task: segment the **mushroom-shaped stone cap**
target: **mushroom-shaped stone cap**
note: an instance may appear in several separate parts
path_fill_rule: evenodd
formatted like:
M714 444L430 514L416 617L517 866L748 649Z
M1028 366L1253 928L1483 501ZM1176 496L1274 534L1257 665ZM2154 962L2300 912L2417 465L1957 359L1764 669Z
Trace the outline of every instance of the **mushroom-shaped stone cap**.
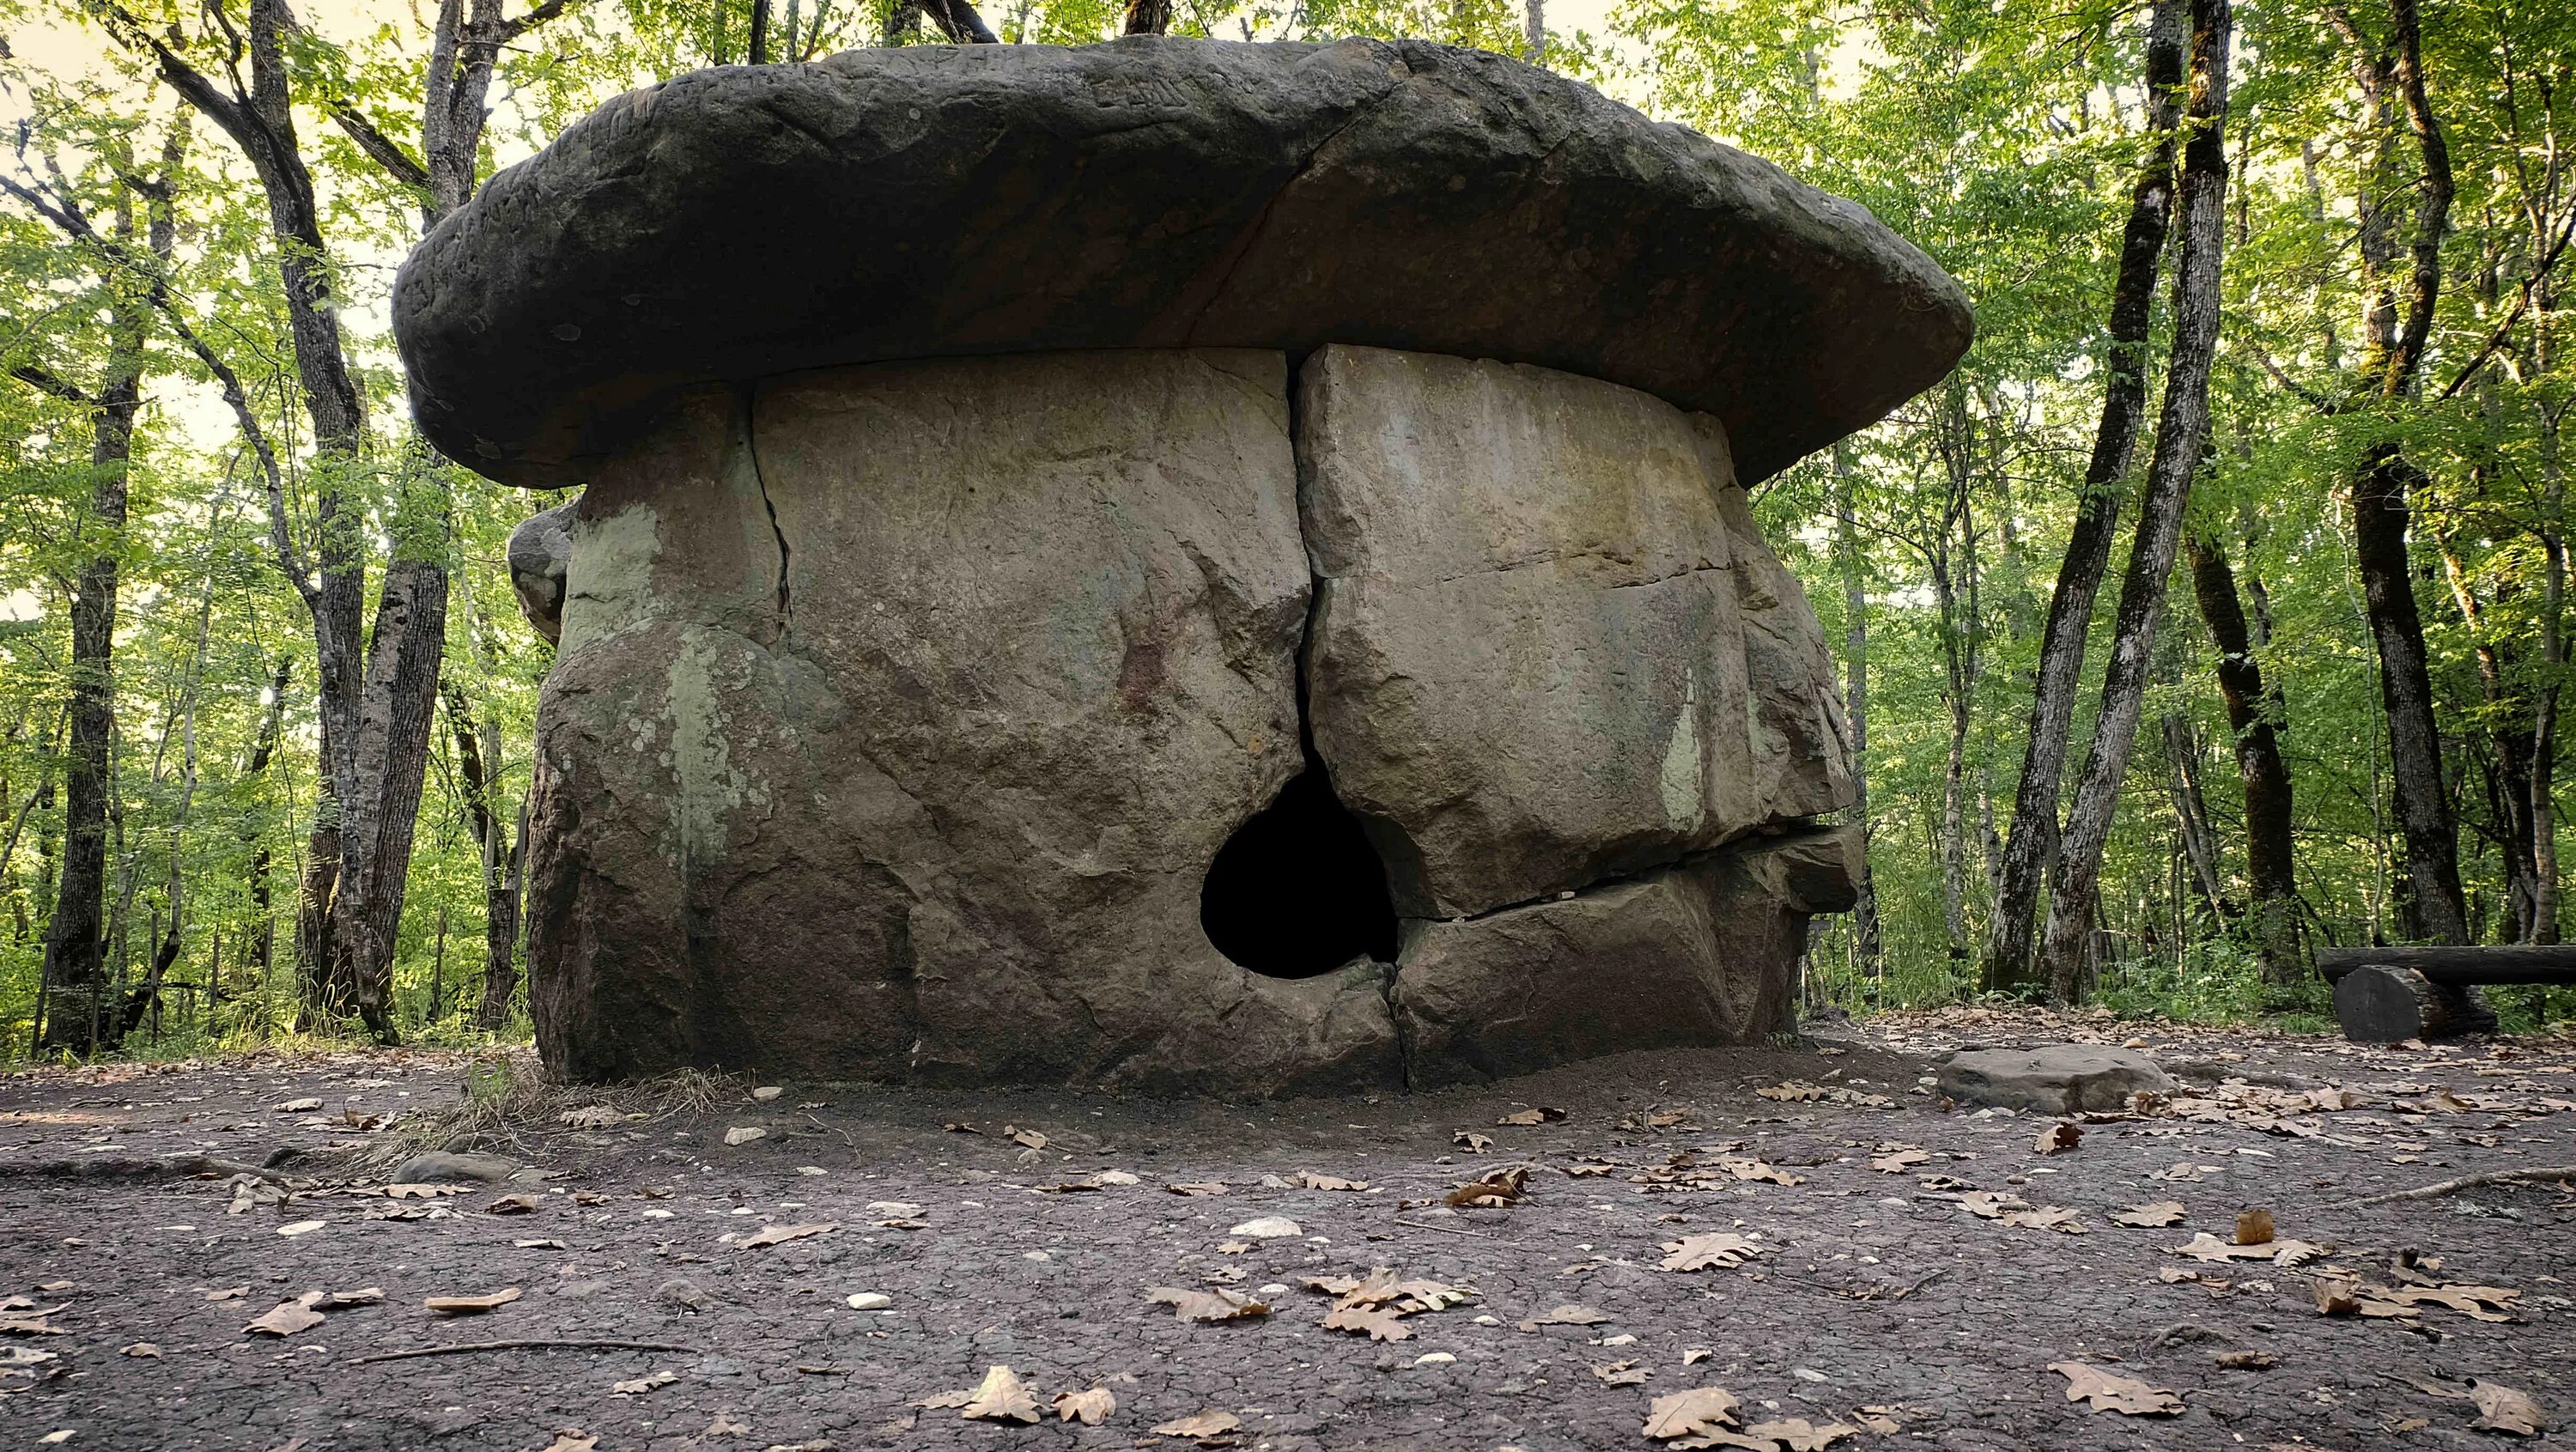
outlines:
M578 483L678 386L896 358L1127 347L1257 347L1300 352L1335 341L1543 365L1631 386L1722 419L1747 483L1870 422L1944 374L1969 343L1971 310L1954 280L1866 212L1684 127L1654 122L1578 83L1500 56L1419 42L1239 43L1140 37L1089 46L931 46L850 52L811 64L705 70L609 102L440 224L404 265L394 320L421 430L447 455L511 484Z

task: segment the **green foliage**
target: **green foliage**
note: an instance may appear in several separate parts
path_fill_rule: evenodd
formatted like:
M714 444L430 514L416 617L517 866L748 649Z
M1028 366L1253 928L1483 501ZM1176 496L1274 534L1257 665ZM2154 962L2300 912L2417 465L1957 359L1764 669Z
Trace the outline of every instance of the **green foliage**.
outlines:
M290 39L298 129L322 198L332 294L370 407L371 446L357 459L316 456L302 409L269 217L241 154L200 120L172 182L180 245L165 270L108 264L19 201L0 209L0 373L93 383L113 305L166 281L174 325L151 330L127 529L111 537L95 519L90 409L29 382L0 382L0 869L0 1054L25 1053L59 851L68 604L80 564L105 551L119 562L111 959L134 982L167 915L172 855L184 886L183 948L148 1052L220 1050L291 1032L295 887L316 813L314 659L302 608L275 550L259 466L176 321L228 358L283 466L282 505L306 560L325 542L312 503L328 487L347 501L330 538L370 562L443 556L456 579L444 674L472 720L438 720L398 952L396 1007L414 1037L469 1046L483 963L484 880L455 726L492 743L495 805L506 820L528 788L537 685L551 652L517 617L502 560L510 527L560 498L506 489L415 449L383 307L424 198L369 157L334 110L417 152L429 11L314 16ZM1865 627L1876 951L1842 918L1816 925L1810 995L1861 1009L1965 999L2013 796L2038 641L2102 397L2108 294L2142 136L2141 17L2131 7L2004 0L1867 9L1802 0L1621 0L1604 33L1552 26L1545 61L1865 205L1957 275L1978 304L1978 337L1955 375L1833 455L1804 460L1761 490L1759 514L1808 593L1839 661ZM2391 403L2370 399L2368 315L2388 276L2365 267L2363 213L2380 207L2402 234L2415 187L2411 143L2363 104L2353 65L2389 26L2373 8L2242 9L2216 447L2194 501L2195 528L2223 545L2248 596L2296 787L2300 886L2315 941L2357 943L2393 933L2394 847L2375 648L2363 624L2343 488L2362 449L2394 437L2422 470L2415 559L2475 914L2489 938L2506 932L2515 892L2511 742L2566 682L2551 553L2563 519L2566 320L2552 250L2575 187L2557 147L2576 62L2576 9L2501 0L2428 16L2426 69L2460 182L2424 388ZM2242 800L2206 635L2185 589L2170 595L2157 687L2124 797L2103 874L2099 1000L2121 1012L2320 1023L2321 987L2266 987L2240 927ZM138 47L151 35L220 74L242 12L148 0L114 33L72 0L9 0L12 26L46 26L94 48L76 67L25 46L0 71L23 140L7 174L72 199L109 231L181 115ZM612 94L745 57L749 0L623 0L567 9L503 47L483 169L524 157ZM1233 39L1423 37L1521 55L1526 11L1514 0L1180 0L1174 33ZM804 60L885 37L890 0L794 0L771 8L774 54ZM1080 44L1117 33L1119 0L1002 0L984 18L1009 43ZM2215 904L2183 863L2175 802L2189 767L2221 841ZM2576 1001L2500 994L2509 1026L2561 1018ZM289 669L274 752L253 771L279 661ZM192 726L199 784L184 786Z

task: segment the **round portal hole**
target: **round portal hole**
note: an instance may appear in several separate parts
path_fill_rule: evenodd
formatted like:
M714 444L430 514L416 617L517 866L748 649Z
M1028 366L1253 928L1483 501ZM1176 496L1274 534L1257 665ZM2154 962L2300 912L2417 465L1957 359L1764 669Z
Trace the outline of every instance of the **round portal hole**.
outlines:
M1361 956L1392 963L1396 954L1397 925L1382 863L1357 817L1341 804L1320 761L1309 754L1307 764L1270 805L1250 818L1220 849L1203 882L1200 919L1209 942L1238 966L1272 977L1303 978L1327 973Z

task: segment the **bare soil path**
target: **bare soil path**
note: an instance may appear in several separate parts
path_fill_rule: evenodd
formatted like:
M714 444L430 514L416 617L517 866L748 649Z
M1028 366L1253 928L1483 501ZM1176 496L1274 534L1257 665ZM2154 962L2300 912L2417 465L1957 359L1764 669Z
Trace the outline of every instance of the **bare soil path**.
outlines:
M2576 1418L2576 1191L2544 1182L2357 1207L2357 1198L2483 1172L2576 1164L2576 1044L2361 1050L2335 1041L2145 1028L2158 1057L2198 1074L2174 1104L2086 1123L2074 1148L2040 1154L2041 1118L1947 1106L1919 1081L1950 1047L2131 1037L2110 1021L1955 1011L1819 1029L1812 1047L1627 1056L1472 1091L1231 1106L1072 1095L963 1093L715 1080L674 1108L670 1096L522 1092L515 1116L456 1117L469 1062L426 1052L33 1073L0 1081L0 1446L141 1449L663 1449L1153 1447L1543 1449L1681 1446L2018 1448L2496 1448L2473 1383L2526 1393L2548 1418ZM363 1157L432 1123L539 1174L443 1195L385 1195L393 1162ZM1654 1400L1701 1387L1733 1394L1736 1443L1644 1434ZM2057 1362L2140 1381L2181 1399L2179 1415L2131 1415L2070 1401ZM154 1173L157 1157L194 1153L258 1165L284 1149L285 1200L242 1182ZM968 1419L958 1402L997 1365L1011 1366L1045 1423ZM2204 1261L2172 1249L2268 1209L2282 1250ZM1381 1266L1423 1283L1341 1318L1401 1339L1325 1327L1341 1288ZM1249 1297L1271 1313L1198 1322L1148 1298L1152 1287ZM1453 1209L1437 1200L1466 1181L1531 1165L1517 1205ZM468 1342L642 1341L682 1351L540 1345L368 1361ZM1059 1421L1052 1399L1099 1387L1116 1402L1099 1426ZM519 1292L484 1314L436 1315L426 1298ZM2351 1283L2362 1315L2319 1312L2318 1278ZM244 1330L284 1305L321 1320L283 1337ZM2171 1226L2119 1225L2114 1213L2165 1200L2181 1206ZM761 1230L825 1226L766 1246ZM1829 1097L1764 1097L1797 1082Z

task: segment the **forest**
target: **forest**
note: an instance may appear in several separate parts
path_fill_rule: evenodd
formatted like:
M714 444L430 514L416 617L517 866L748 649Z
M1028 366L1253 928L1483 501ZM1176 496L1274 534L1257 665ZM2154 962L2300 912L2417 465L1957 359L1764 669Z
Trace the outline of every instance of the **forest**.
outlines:
M2150 2L1621 0L1576 14L1491 0L1133 0L442 0L436 7L353 0L10 0L0 85L15 130L0 169L0 886L0 1058L169 1053L319 1034L468 1045L526 1035L522 916L534 713L551 650L516 608L503 550L514 525L570 496L499 486L413 437L386 302L401 256L490 176L610 97L704 65L788 64L860 45L1084 44L1139 30L1246 40L1423 37L1522 57L1751 152L1872 211L1963 282L1978 311L1974 347L1941 385L1762 488L1761 522L1804 584L1842 669L1872 875L1857 912L1817 923L1806 993L1855 1013L2003 995L2198 1018L2321 1022L2315 948L2380 943L2555 943L2561 932L2557 725L2568 658L2565 424L2576 389L2555 289L2576 223L2576 173L2556 123L2576 77L2576 8L2521 0L2154 0ZM2547 990L2498 994L2508 1027L2551 1017Z

